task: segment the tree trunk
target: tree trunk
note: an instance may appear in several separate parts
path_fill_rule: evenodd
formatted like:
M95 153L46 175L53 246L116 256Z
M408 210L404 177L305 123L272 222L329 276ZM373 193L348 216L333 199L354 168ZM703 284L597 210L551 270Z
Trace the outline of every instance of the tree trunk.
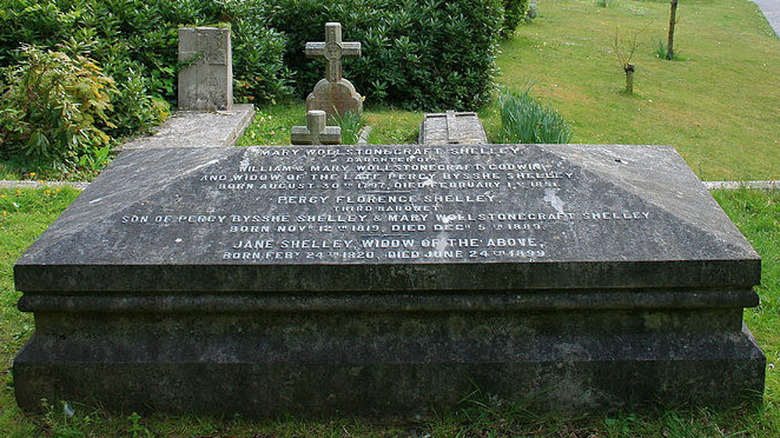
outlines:
M674 51L673 47L674 41L674 33L676 21L676 12L678 4L678 0L671 0L670 13L670 18L668 36L668 41L666 59L671 61L674 57Z
M624 69L626 76L626 88L625 92L628 94L633 94L633 76L635 71L635 67L632 63L628 63L624 65Z

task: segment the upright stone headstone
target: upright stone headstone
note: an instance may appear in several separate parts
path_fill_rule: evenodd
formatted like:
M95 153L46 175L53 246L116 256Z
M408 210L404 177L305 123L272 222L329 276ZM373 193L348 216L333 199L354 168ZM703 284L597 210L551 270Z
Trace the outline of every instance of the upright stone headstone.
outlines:
M319 81L310 95L306 98L307 110L320 110L332 115L337 114L342 116L347 112L362 113L362 98L356 91L353 85L342 76L342 58L359 58L361 54L361 44L357 42L342 42L341 23L330 22L325 24L326 42L307 42L305 48L306 56L312 58L324 58L326 62L326 78Z
M425 144L438 145L445 144L487 144L487 138L483 126L476 113L470 112L463 112L447 111L444 113L426 114L423 122L420 126L418 138L418 144Z
M337 144L341 144L341 129L337 126L326 126L326 112L317 110L311 110L307 112L307 126L293 126L291 130L291 143L294 145L316 145Z
M394 146L299 146L210 149L140 149L123 152L19 259L14 268L16 288L24 293L18 308L35 314L35 333L13 363L15 394L22 409L35 410L41 399L98 402L108 410L185 412L249 416L349 414L412 415L454 407L476 387L487 394L536 409L576 412L684 403L712 406L761 401L766 359L742 320L743 308L759 304L753 288L760 280L761 259L672 147L589 145L398 145Z
M178 109L185 110L208 111L213 110L230 110L233 104L232 83L233 79L232 68L231 37L230 27L181 27L179 31L179 62L185 65L179 73L178 80Z

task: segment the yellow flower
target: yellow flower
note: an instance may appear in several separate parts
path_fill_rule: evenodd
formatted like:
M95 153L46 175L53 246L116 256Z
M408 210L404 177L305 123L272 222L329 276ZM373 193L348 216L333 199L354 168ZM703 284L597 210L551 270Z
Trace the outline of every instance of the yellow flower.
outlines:
M0 198L4 198L2 199L6 198L6 195L2 194L4 195L0 195Z
M20 195L21 193L20 189L19 191L18 189L16 192L17 195Z
M31 172L30 175L31 178L35 176L36 174L35 172Z

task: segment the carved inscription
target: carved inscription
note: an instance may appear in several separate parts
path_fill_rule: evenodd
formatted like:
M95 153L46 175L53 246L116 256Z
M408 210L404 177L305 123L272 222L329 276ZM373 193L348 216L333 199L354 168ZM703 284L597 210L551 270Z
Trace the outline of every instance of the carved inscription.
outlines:
M653 219L653 213L647 208L622 201L598 206L583 199L583 171L552 155L528 154L522 145L463 146L291 147L246 148L239 162L198 172L197 183L207 193L244 200L232 211L216 211L205 202L199 211L169 211L170 206L157 206L162 213L144 213L144 207L120 217L126 226L212 227L220 241L213 258L229 262L244 261L335 262L448 262L481 260L491 262L552 260L568 246L581 244L576 234L585 227L602 230L607 236L624 226L641 231L642 223Z

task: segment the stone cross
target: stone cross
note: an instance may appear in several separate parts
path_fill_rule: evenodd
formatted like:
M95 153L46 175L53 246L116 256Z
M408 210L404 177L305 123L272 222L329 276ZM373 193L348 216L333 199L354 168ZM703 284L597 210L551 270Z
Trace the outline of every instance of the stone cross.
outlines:
M326 126L326 112L318 110L311 110L307 112L307 126L293 126L291 130L291 143L295 145L316 145L341 144L341 128L336 126Z
M326 79L331 82L339 82L342 78L342 58L357 58L361 57L361 42L342 42L342 35L341 24L336 22L329 22L325 24L326 42L307 42L305 48L306 56L310 58L323 58L327 61L326 68Z
M356 91L353 85L342 76L342 58L357 58L361 56L361 44L357 42L342 42L341 23L329 22L326 26L326 42L307 42L305 48L306 56L312 58L323 58L327 61L326 72L326 78L319 81L310 95L306 98L307 110L320 110L332 115L342 116L347 112L362 113L362 103L363 99Z
M231 36L230 28L224 27L181 27L179 31L179 49L178 58L180 63L185 64L178 76L178 106L180 110L210 111L215 110L231 110L233 102Z

